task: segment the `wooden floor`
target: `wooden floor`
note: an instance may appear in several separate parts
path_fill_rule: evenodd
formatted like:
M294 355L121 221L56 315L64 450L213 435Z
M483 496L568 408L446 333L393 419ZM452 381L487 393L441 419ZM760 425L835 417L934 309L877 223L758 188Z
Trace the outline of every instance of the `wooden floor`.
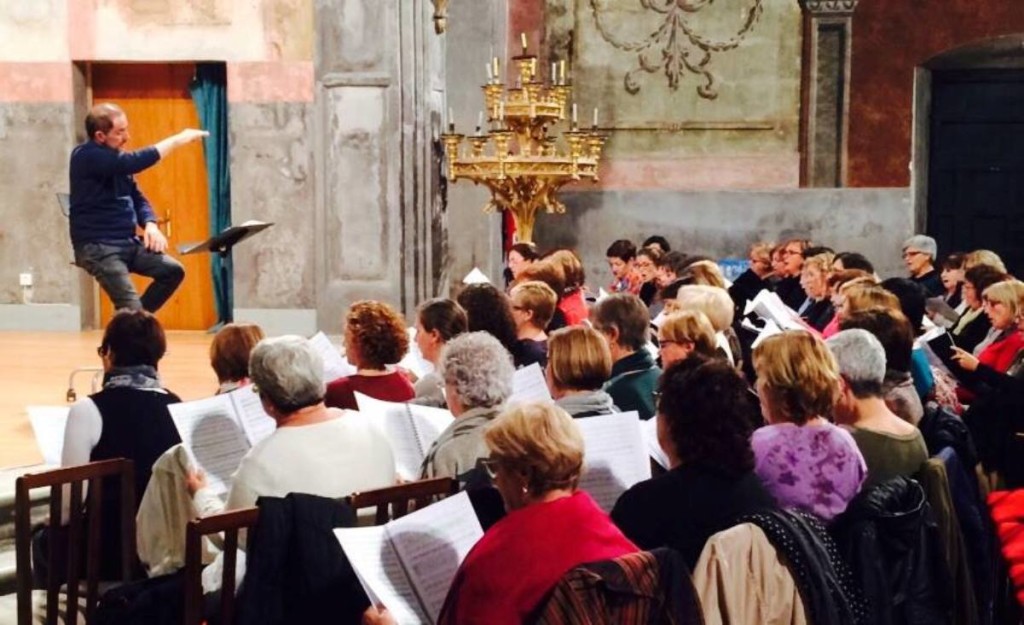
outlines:
M88 331L79 333L55 332L0 332L0 469L42 462L25 410L26 405L65 405L69 374L75 368L101 366L96 350L101 340L101 331ZM213 395L217 387L216 377L209 365L208 352L212 336L203 332L172 331L167 333L168 349L159 369L165 386L186 401ZM75 378L75 388L80 399L91 392L91 374L81 374Z

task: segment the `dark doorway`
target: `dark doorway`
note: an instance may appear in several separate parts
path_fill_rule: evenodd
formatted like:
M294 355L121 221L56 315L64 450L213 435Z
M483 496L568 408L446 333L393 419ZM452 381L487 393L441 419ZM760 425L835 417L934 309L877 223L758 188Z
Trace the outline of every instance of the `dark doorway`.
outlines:
M1024 70L981 69L977 70L935 70L932 76L932 90L927 221L927 232L937 240L940 253L990 248L1001 256L1011 273L1020 276L1024 270Z

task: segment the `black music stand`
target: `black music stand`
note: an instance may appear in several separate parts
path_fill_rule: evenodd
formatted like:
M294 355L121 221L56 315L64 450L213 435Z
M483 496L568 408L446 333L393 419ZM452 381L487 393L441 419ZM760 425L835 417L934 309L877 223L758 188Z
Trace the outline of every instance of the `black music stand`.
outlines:
M214 332L224 325L233 321L233 313L232 306L228 305L228 261L231 250L234 246L275 224L271 222L248 221L240 225L230 227L200 243L192 243L179 246L179 253L183 255L204 252L217 253L220 258L220 301L224 302L226 309L217 324L209 331Z

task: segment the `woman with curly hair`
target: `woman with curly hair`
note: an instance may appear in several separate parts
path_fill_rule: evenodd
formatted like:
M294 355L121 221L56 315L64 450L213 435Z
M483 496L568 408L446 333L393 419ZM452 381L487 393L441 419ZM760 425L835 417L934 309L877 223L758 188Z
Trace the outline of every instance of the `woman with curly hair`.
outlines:
M658 439L672 466L667 473L635 485L620 497L610 516L627 537L644 550L667 546L681 552L692 570L707 540L713 534L732 526L736 518L775 507L774 501L754 472L754 457L749 438L760 422L756 401L740 373L723 360L694 356L669 367L661 378L657 421Z
M382 302L364 300L352 304L346 317L345 338L345 353L348 361L358 369L355 374L340 378L328 384L325 400L327 407L357 410L355 392L385 401L404 402L413 399L415 392L413 385L400 370L387 368L401 361L408 349L409 341L403 319L393 308Z

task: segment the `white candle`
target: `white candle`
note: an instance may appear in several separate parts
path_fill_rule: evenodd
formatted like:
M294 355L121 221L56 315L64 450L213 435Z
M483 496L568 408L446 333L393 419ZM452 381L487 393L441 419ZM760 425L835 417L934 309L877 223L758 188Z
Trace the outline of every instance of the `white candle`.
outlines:
M527 42L527 38L525 32L521 32L521 41L522 49L523 53L526 53L528 47Z
M593 123L592 125L594 129L597 129L598 125L598 109L596 106L593 111Z
M571 120L574 126L578 123L578 111L577 104L573 103L572 107L572 111Z
M498 105L498 115L499 121L504 121L505 116L504 101L500 101Z
M488 84L494 83L494 76L492 68L491 63L486 63L485 65L488 78Z
M450 131L454 131L455 126L454 121L453 110L449 107L447 111L448 125Z
M484 115L483 111L478 112L477 133L479 134L483 124L483 119Z
M501 82L501 78L499 68L499 61L497 56L494 56L492 60L493 68L493 73L494 77L497 82Z
M564 86L566 83L566 64L564 59L559 62L560 73L560 77L559 84Z
M552 61L551 66L550 80L552 85L557 84L557 63Z

